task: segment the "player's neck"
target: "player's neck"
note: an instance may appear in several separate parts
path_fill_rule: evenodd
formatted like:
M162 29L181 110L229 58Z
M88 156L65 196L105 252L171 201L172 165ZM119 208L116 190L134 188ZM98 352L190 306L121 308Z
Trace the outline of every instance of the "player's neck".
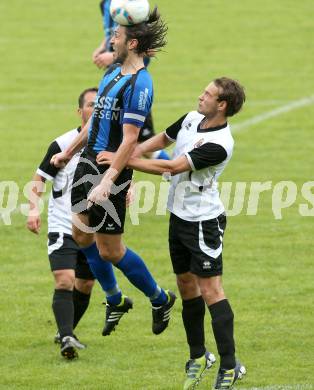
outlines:
M201 122L200 125L200 126L201 129L205 129L214 127L218 127L224 125L227 121L228 120L224 117L207 118L206 115Z
M144 67L144 62L143 57L139 56L136 54L130 53L125 60L122 65L121 69L121 73L124 74L133 74L137 73L138 70Z

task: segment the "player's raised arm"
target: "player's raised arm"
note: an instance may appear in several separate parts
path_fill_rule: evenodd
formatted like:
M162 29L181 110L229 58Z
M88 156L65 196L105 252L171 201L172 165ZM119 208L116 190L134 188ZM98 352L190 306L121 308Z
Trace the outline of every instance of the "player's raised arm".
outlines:
M82 149L87 143L89 126L90 126L91 119L90 117L86 124L82 129L75 139L73 141L69 147L65 150L52 156L51 160L51 164L59 168L62 168L66 166L66 165L71 159L74 155L76 153Z

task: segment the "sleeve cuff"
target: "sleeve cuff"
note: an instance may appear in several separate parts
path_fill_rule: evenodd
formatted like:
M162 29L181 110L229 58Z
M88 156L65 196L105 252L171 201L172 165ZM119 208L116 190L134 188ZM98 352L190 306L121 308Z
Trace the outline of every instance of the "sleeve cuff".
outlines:
M187 151L184 155L185 155L189 163L192 170L195 171L196 169L193 162L191 157Z
M145 123L134 119L128 118L124 118L122 124L130 124L135 126L139 128L142 128L144 124Z
M54 180L54 177L51 176L45 172L38 168L36 172L37 174L41 176L47 180L52 181Z
M176 140L170 137L167 133L168 132L164 132L164 133L169 140L169 141L173 142L177 141Z

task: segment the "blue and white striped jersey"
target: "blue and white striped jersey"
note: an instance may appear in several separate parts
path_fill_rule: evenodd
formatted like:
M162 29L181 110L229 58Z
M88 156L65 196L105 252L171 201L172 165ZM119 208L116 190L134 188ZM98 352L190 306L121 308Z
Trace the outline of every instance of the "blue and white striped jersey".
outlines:
M96 102L89 131L88 140L88 149L96 153L105 150L115 152L121 144L123 137L123 124L133 124L141 129L151 108L153 100L153 85L151 77L145 67L140 69L137 73L124 75L121 72L121 64L115 64L109 68L100 83Z

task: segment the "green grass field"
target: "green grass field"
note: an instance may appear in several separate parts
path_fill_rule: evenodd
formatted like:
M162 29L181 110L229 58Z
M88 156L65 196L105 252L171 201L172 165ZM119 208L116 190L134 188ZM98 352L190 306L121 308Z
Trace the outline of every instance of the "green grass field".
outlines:
M224 286L235 313L237 353L248 369L247 377L236 389L300 390L314 388L313 369L314 354L313 279L313 203L306 201L301 191L303 183L313 180L312 118L314 114L314 99L313 59L314 55L313 0L243 1L234 2L225 0L173 1L159 0L158 4L169 26L168 46L150 66L155 86L154 116L156 127L160 131L186 112L195 108L198 95L213 78L224 75L239 79L246 86L247 102L242 113L229 122L239 127L234 134L236 145L234 157L221 179L225 182L247 182L245 201L241 214L230 217L225 240L224 263ZM51 308L53 285L46 253L46 222L38 238L25 229L25 217L17 212L11 215L11 225L0 222L1 258L0 389L181 390L184 377L184 365L188 355L181 319L181 302L177 301L169 329L159 337L152 335L150 307L146 299L118 273L119 284L135 301L134 310L125 317L114 334L105 338L101 336L104 312L100 287L95 288L90 307L77 330L80 339L88 344L88 349L82 352L78 361L68 363L62 360L52 340L56 329ZM102 38L102 26L97 1L72 0L48 2L37 0L0 2L1 25L0 48L1 182L14 180L20 188L19 203L26 203L22 188L29 181L49 142L58 135L79 124L75 113L77 95L86 87L96 85L103 74L92 65L91 54ZM126 243L144 257L161 285L177 291L167 251L167 216L156 216L154 209L140 216L140 224L134 227L128 220L125 237ZM282 219L275 219L272 209L272 197L275 185L282 181L294 182L299 190L292 206L282 210ZM271 189L261 194L256 215L247 215L250 182L271 182ZM216 373L215 367L198 388L211 389ZM207 346L215 351L208 313L207 318ZM151 180L159 186L159 178L137 173L136 180ZM308 204L312 216L300 216L299 204ZM3 193L4 184L0 184L2 208L6 208L8 191ZM264 114L287 105L286 111L268 118ZM261 120L241 128L244 121L253 119L261 115ZM296 108L292 103L308 97L308 101Z

